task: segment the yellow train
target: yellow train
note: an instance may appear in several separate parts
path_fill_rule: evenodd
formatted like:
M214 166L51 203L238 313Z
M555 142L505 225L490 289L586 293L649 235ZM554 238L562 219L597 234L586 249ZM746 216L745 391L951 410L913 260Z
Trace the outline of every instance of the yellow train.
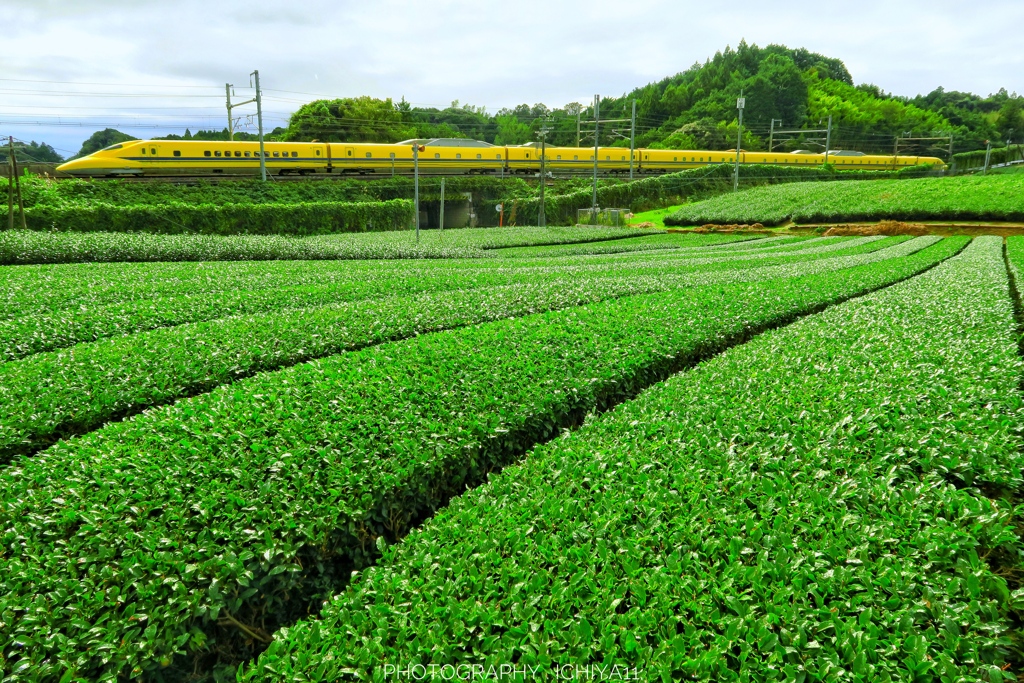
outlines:
M264 144L265 165L269 174L370 174L391 175L412 173L415 146L419 146L419 171L425 174L486 174L497 175L534 174L539 171L541 150L537 142L518 146L500 146L469 139L436 139L432 140L411 140L393 144L358 143L268 142ZM256 142L138 140L121 143L59 166L57 170L72 176L93 177L256 175L260 174L260 145ZM643 149L634 150L632 157L634 171L641 174L663 173L716 164L734 164L736 151ZM877 155L848 151L830 151L827 161L841 169L878 170L923 165L941 166L944 162L937 157ZM546 168L554 173L587 172L593 170L595 149L548 146L544 152ZM825 163L825 153L740 152L740 163L813 166ZM601 147L597 150L599 170L603 173L629 173L630 151L620 147Z

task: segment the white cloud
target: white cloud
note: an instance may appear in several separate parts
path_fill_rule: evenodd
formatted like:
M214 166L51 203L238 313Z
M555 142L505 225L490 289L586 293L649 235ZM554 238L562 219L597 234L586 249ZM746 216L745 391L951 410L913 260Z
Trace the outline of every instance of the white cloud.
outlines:
M473 0L246 1L0 0L0 11L15 34L6 36L2 72L0 84L0 133L50 142L65 151L76 151L82 140L100 125L112 125L141 136L224 125L223 82L233 82L247 98L248 73L258 67L267 95L268 123L275 126L311 95L404 97L412 103L444 106L454 99L495 109L524 102L559 106L570 101L589 101L595 92L612 96L678 72L743 39L761 45L776 43L805 48L844 60L857 82L871 82L900 95L915 95L938 87L988 94L1002 87L1020 91L1024 58L1007 27L1024 24L1024 4L1016 0L981 0L968 4L952 0L863 0L857 3L736 1L718 4L664 0L603 1L523 0L514 3Z

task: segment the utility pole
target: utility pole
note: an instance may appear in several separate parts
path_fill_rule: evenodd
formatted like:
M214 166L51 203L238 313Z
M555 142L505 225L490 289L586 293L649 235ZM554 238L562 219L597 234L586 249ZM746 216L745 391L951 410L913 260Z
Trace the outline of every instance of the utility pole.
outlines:
M596 94L594 100L595 124L594 160L593 169L593 181L592 202L593 220L596 220L596 214L598 209L597 186L598 175L599 133L599 124L600 118L599 114L600 96Z
M539 204L538 211L538 227L546 227L545 197L546 175L546 136L549 131L546 122L538 131L538 136L541 141L540 170Z
M773 137L774 139L775 125L777 120L781 126L782 122L782 119L774 119L774 117L771 121L771 125L769 143L769 153L772 153L774 150Z
M742 95L742 89L740 96L737 100L738 118L738 127L736 153L736 158L734 170L734 192L738 190L739 174L740 154L742 138L742 132L743 110L745 106L745 99Z
M832 122L832 114L829 115L826 138L825 153L824 163L827 167L830 148L831 128Z
M633 98L632 105L631 123L630 142L630 180L633 180L634 174L634 161L635 139L636 107L636 100Z
M226 102L228 125L229 140L233 141L233 120L232 115L231 92L231 84L227 83L225 85Z
M9 158L11 166L11 177L9 180L9 187L16 187L18 209L20 213L22 230L27 230L26 220L22 192L20 184L20 171L18 167L13 140L13 136L9 136ZM9 227L13 229L13 200L10 200L11 207L9 215Z
M579 148L581 141L580 137L581 135L581 115L582 109L577 112L576 131L576 147Z
M416 242L419 243L420 222L419 203L419 184L418 161L418 154L420 147L418 140L414 142L413 149L414 171L414 212L415 220Z
M251 74L255 79L255 102L257 106L258 131L259 137L261 180L266 183L267 176L266 169L264 141L264 135L262 115L261 90L258 70L256 70Z
M8 163L9 169L8 196L8 230L14 230L14 211L13 207L14 203L14 154L13 135L9 139Z
M986 175L989 168L991 153L991 141L986 140L986 149L985 160L983 170L983 175Z
M443 175L441 179L440 202L440 230L443 231L444 225L444 213L445 191L445 178Z

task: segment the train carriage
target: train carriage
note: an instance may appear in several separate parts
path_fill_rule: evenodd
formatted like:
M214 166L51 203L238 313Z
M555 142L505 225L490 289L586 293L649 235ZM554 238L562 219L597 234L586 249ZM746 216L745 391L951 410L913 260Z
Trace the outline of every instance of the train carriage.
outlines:
M413 144L424 148L419 154L419 172L429 175L484 174L534 174L539 171L541 150L537 142L516 146L498 146L476 140L443 139L409 140L397 144L367 143L270 142L263 145L267 172L276 175L321 173L344 174L410 174L413 169ZM57 170L74 176L186 176L259 175L260 171L260 147L258 142L151 140L123 142L61 165ZM645 174L664 173L736 161L736 151L640 149L633 152L634 171ZM943 166L942 160L934 157L870 155L844 150L830 151L827 162L842 170L885 170L921 165ZM551 173L588 172L594 167L594 148L550 147L545 148L545 166ZM740 152L740 163L806 167L820 166L826 162L825 154L804 151L788 152ZM597 150L597 168L604 173L627 173L630 167L630 151L623 147L602 147Z

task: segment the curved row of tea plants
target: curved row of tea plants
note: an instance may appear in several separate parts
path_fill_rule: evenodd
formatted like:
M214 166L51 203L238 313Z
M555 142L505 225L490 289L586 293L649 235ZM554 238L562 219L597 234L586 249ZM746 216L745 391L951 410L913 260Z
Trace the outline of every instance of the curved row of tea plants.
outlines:
M59 439L91 431L108 422L259 373L326 356L428 332L585 304L612 298L715 283L715 279L634 273L630 275L572 276L553 281L369 300L177 326L75 346L66 351L37 354L19 361L0 364L0 465L16 454L34 453ZM849 250L851 258L870 252L881 258L904 254L879 247L899 245L908 238L889 238ZM804 273L805 261L794 261L783 274L792 278ZM784 276L773 268L771 278Z
M622 237L649 234L650 230L598 227L576 228L569 227L549 228L517 227L436 231L421 231L419 244L412 230L295 237L280 235L240 235L158 234L99 232L0 231L0 265L96 262L283 260L419 259L474 258L484 256L480 250L504 247L598 241Z
M246 644L265 638L262 632L301 617L379 550L465 487L592 412L626 399L652 383L763 328L916 274L960 250L965 242L953 237L908 257L817 276L639 296L417 337L254 377L52 446L34 458L19 458L0 475L0 641L5 644L1 664L6 678L35 681L59 678L113 681L122 676L186 675L217 654L232 663L253 653Z
M761 252L748 255L733 253L716 257L694 258L688 262L651 260L635 263L619 261L591 266L569 266L571 273L558 268L537 268L532 271L520 268L456 270L442 267L426 271L422 269L384 268L364 279L347 272L344 278L327 277L327 284L284 287L273 289L219 291L195 296L174 296L152 300L144 299L89 308L83 305L50 313L26 316L0 321L0 360L6 361L109 337L238 315L252 315L287 309L314 307L377 296L383 291L393 295L433 291L445 291L528 282L547 282L570 277L592 277L602 274L622 277L629 274L650 275L661 272L668 276L695 269L709 270L709 263L720 263L718 269L738 267L747 259L784 263L818 257L847 246L880 238L861 238L850 242L840 239L786 256L772 257Z
M364 572L314 620L283 630L241 681L389 681L397 666L535 666L544 678L599 665L640 672L639 680L1015 681L1018 644L1011 632L1024 595L1007 578L1019 574L1021 545L1012 501L986 498L975 486L986 484L1018 491L1021 485L1020 396L1014 320L998 238L981 238L962 255L919 277L772 332L672 378L567 437L537 448L523 462L456 500Z
M562 269L577 264L590 266L622 262L613 255L594 255L578 259L572 265L561 259L533 259L528 263L509 263L504 256L514 250L510 248L484 252L501 257L492 259L398 260L317 261L313 260L252 261L212 263L206 262L52 264L0 268L0 319L58 310L172 296L191 295L238 290L259 290L353 280L368 281L394 277L394 272L425 273L432 277L441 269L472 275L472 271L524 269L532 273L546 266ZM706 235L680 235L680 247L671 254L689 256L755 252L765 248L780 251L799 249L801 244L816 244L821 238L786 237L719 243L705 240ZM635 252L636 262L661 258L661 253ZM387 283L381 283L381 290L388 291Z
M800 183L757 188L738 193L727 194L685 206L664 220L667 225L754 223L777 225L792 220L799 223L817 223L878 220L945 220L1024 221L1024 176L958 176L946 178L925 178L902 181L855 181L840 183Z

